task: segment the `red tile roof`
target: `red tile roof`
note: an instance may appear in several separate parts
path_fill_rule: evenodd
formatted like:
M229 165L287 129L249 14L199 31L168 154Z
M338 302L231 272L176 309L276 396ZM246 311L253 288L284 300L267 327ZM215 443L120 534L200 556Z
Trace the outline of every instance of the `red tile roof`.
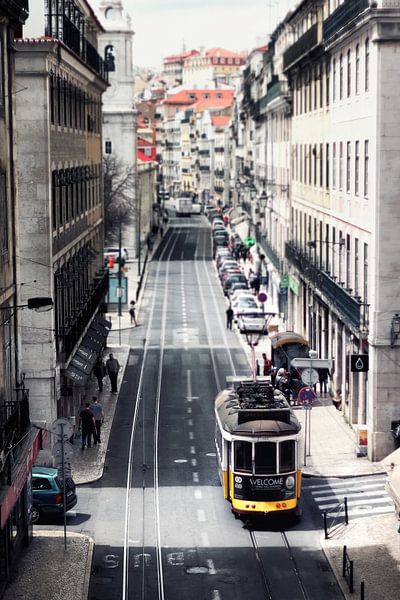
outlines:
M230 116L211 116L212 124L215 127L224 127L228 125L230 121Z
M199 108L223 108L231 106L233 102L233 98L234 90L216 89L207 89L203 90L199 89L192 89L190 90L183 90L165 99L163 104L172 105L180 105L195 106Z
M207 50L205 54L207 57L211 57L211 58L215 57L236 58L243 58L244 56L243 54L237 53L221 48L212 48L208 50Z
M170 55L166 57L164 57L163 62L164 64L177 62L182 61L192 56L200 54L198 50L192 50L190 51L189 51L174 55Z

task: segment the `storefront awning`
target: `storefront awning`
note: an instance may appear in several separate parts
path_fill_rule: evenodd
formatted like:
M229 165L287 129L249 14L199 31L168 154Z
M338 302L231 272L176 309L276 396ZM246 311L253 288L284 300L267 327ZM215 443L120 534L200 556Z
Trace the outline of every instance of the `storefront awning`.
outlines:
M64 375L73 381L78 385L83 386L85 385L90 375L97 357L103 350L106 344L107 337L111 326L111 321L108 321L100 315L96 315L91 324L86 334L71 360L67 368L64 372Z

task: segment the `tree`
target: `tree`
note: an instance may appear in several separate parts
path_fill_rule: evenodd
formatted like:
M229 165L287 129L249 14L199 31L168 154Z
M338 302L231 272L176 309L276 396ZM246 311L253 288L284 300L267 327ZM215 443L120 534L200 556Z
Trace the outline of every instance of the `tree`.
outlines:
M136 214L135 199L135 167L124 164L120 159L112 155L106 155L103 159L104 202L104 218L105 238L108 239L115 237L119 229L119 223L128 224Z

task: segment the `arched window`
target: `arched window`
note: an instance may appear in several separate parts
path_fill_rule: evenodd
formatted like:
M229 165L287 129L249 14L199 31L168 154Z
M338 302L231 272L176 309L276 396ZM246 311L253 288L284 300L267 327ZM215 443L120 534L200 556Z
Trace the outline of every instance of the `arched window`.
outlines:
M356 54L355 73L355 91L356 95L359 94L359 71L360 63L359 48L359 44L357 44L356 49Z
M351 53L350 48L347 53L347 97L350 97L351 93Z
M340 55L339 64L339 99L342 100L343 96L343 59L342 55Z

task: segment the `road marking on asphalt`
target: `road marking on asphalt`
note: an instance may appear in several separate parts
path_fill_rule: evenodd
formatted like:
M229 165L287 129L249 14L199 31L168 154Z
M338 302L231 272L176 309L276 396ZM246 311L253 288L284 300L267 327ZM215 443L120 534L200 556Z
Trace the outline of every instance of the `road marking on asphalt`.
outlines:
M192 419L188 419L188 426L192 427L193 426L193 422Z
M211 600L221 600L221 598L219 590L212 590L211 593Z
M197 459L193 458L191 460L191 465L193 466L197 466Z
M191 430L188 435L189 435L189 439L193 440L194 438L194 434Z
M139 356L135 354L130 354L128 361L128 366L132 366L137 365L139 360Z
M211 575L215 575L217 572L215 568L214 563L212 559L207 559L207 564L209 568L209 574Z
M327 489L328 488L335 488L352 485L360 486L362 484L364 487L364 481L366 485L370 484L380 482L384 483L386 481L386 477L379 478L375 478L371 482L371 478L367 479L358 478L351 482L343 482L343 481L324 484L312 485L306 485L307 489L318 489L322 490L323 488Z
M175 566L182 566L184 563L184 553L180 551L178 552L174 552L167 554L167 561L170 565Z
M186 460L188 459L176 459L175 458L174 463L181 464L189 462Z
M190 454L194 454L196 453L195 446L190 446Z
M199 482L199 476L198 472L193 472L192 477L193 477L193 481L197 483Z
M194 494L195 498L199 500L202 499L202 491L200 489L196 489L194 492Z
M187 413L190 414L192 413L192 408L191 407L187 407Z
M201 536L202 544L204 547L209 547L210 545L209 539L207 533L205 532L201 532Z
M205 512L203 509L197 509L197 518L199 522L204 522L206 521L206 517Z

